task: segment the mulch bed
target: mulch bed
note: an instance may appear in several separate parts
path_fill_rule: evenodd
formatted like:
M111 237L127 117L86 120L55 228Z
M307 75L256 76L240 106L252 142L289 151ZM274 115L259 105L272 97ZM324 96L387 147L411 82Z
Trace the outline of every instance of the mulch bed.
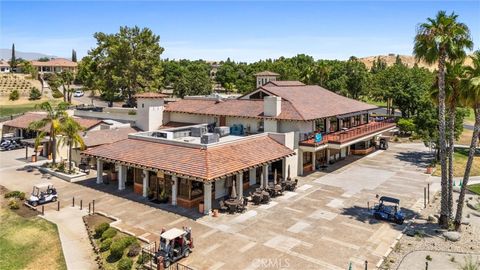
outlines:
M19 201L18 202L20 208L15 210L11 210L13 211L20 216L26 218L31 218L36 216L41 212L32 209L24 205L25 200L22 201L18 199L15 199ZM0 206L3 208L9 208L8 204L10 199L11 198L4 198L4 194L5 194L11 191L9 190L3 186L0 185Z

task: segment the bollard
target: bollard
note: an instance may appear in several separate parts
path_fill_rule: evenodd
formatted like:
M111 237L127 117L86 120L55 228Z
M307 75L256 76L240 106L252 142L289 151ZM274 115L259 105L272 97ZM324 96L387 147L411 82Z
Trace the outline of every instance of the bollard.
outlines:
M90 216L91 208L91 203L89 203L88 206L88 213Z
M60 211L60 201L57 201L57 211Z
M367 201L367 210L370 210L369 203L369 201Z
M42 217L44 214L44 206L42 204Z
M368 262L369 261L365 260L365 266L364 270L368 270Z
M76 206L75 205L75 199L76 198L72 197L72 207Z
M424 208L426 208L426 189L424 186Z
M82 200L80 200L80 210L82 210Z
M92 212L94 215L95 211L95 200L93 200L92 203Z
M429 205L430 202L430 183L428 183L427 186L427 201Z
M426 261L425 264L425 270L428 270L428 261Z

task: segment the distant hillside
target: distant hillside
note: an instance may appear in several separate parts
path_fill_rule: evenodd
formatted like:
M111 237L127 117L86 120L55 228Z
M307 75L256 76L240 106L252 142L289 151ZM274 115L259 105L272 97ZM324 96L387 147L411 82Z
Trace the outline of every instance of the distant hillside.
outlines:
M27 60L36 60L43 57L54 58L57 56L54 56L41 53L31 52L24 52L16 50L15 52L16 58L21 58ZM0 49L0 59L9 60L10 60L11 56L11 49Z
M371 56L359 58L360 62L361 61L370 69L373 63L373 61L378 59L378 57L383 60L387 63L387 66L390 66L394 64L396 60L396 54L391 54L387 55ZM414 66L416 62L414 56L408 55L400 55L400 59L401 59L403 63L410 67ZM429 65L424 62L419 62L418 65L419 67L423 67L428 69L432 71L436 69L437 65ZM468 58L464 61L466 65L471 65L472 62L470 58L466 57Z

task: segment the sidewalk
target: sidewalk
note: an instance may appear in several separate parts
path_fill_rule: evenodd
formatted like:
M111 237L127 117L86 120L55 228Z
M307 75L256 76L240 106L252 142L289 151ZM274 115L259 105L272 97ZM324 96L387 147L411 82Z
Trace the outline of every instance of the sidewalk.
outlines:
M81 211L77 208L69 207L63 207L60 211L52 210L46 211L44 218L56 224L58 228L60 238L67 267L70 270L80 270L97 269L98 267L95 262L95 258L92 246L91 246L85 226L82 219L82 216L88 213L85 211Z

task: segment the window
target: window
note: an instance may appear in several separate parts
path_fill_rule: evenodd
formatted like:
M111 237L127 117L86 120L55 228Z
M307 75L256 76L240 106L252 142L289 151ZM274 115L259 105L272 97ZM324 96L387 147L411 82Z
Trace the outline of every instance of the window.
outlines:
M325 119L316 119L315 122L315 131L321 132L325 132Z

